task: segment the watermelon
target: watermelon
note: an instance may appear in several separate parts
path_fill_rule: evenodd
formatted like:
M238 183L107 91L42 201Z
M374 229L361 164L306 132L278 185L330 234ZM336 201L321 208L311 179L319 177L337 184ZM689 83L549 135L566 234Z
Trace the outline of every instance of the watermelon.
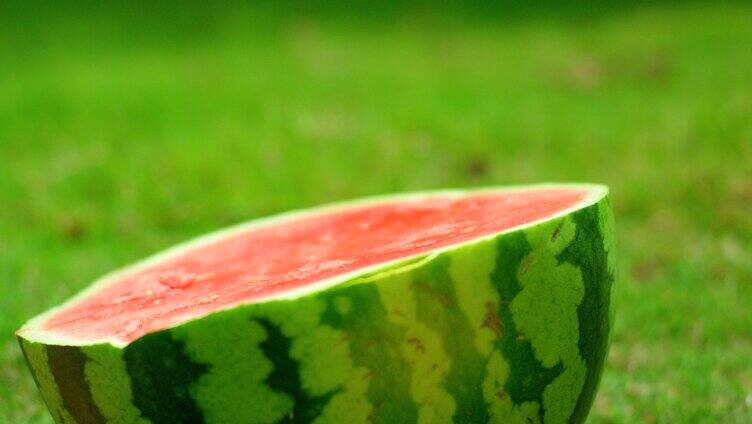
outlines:
M571 184L429 192L358 200L256 220L191 241L106 276L69 301L29 321L16 335L48 409L57 423L516 423L583 422L592 404L608 348L612 321L610 294L614 276L612 214L605 186Z

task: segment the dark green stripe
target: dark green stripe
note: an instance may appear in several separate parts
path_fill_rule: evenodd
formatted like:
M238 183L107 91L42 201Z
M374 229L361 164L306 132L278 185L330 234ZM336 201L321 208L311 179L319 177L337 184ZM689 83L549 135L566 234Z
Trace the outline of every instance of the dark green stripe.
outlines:
M585 296L578 310L579 330L580 334L579 349L587 367L585 382L574 412L570 418L570 422L584 422L592 404L605 361L610 329L609 313L610 295L614 277L608 270L607 255L604 245L603 236L600 232L598 206L592 206L573 214L573 220L578 225L574 241L558 256L558 260L568 262L578 267L582 272L585 291Z
M349 344L354 365L368 369L370 373L367 396L373 408L370 418L370 422L383 423L406 423L417 422L418 410L410 392L411 365L402 356L402 342L405 336L406 328L390 323L387 311L380 301L378 289L372 284L358 284L328 293L328 306L322 317L322 322L344 332L349 339ZM338 311L334 306L334 301L339 298L351 301L351 307L348 312Z
M29 359L25 346L25 342L21 338L17 338L20 347L26 363L27 364L35 383L41 394L42 390L37 375L37 373L32 363Z
M185 351L184 342L175 339L169 331L162 331L145 336L126 348L123 356L126 362L127 371L131 378L135 406L141 411L143 417L149 419L155 424L203 423L204 419L201 411L189 391L190 385L198 380L200 376L208 371L208 365L194 362Z
M21 338L17 338L26 362L28 365L34 381L36 385L39 390L40 394L44 392L40 385L36 370L34 367L32 362L30 361L25 347L26 343ZM49 404L47 399L46 400L43 395L42 397L56 423L62 422L61 410L53 409L53 405Z
M300 375L300 367L298 362L290 356L291 338L285 336L278 327L266 319L257 318L256 320L265 330L268 337L259 345L265 355L272 363L274 368L265 381L272 389L290 396L294 402L293 411L278 421L279 424L295 424L310 423L318 416L335 392L331 392L321 397L310 396L303 388Z
M484 423L490 420L485 399L482 390L482 384L485 374L485 366L486 358L479 353L474 342L476 331L456 303L456 293L449 273L450 259L449 255L441 255L425 267L417 270L411 288L416 296L418 320L441 335L444 349L451 361L449 371L444 380L447 392L456 400L456 408L452 422L465 423Z
M510 303L521 290L521 286L517 278L518 269L524 273L525 258L533 251L523 232L515 232L502 237L498 240L496 267L491 275L491 279L500 297L500 303L498 312L502 323L501 337L496 343L496 348L501 350L510 365L508 381L505 386L506 394L497 394L501 396L509 395L514 404L520 404L527 401L534 401L543 407L542 395L545 388L551 382L564 370L561 362L552 368L545 368L535 357L532 346L525 336L517 331L510 308Z
M80 424L97 424L106 422L93 400L84 372L86 363L88 359L84 353L76 346L47 346L48 363L57 385L62 399L64 408Z

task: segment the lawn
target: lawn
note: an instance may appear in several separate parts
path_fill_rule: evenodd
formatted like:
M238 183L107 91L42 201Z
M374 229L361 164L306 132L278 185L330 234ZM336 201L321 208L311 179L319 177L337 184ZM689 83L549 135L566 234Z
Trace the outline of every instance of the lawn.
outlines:
M610 185L616 214L619 276L615 286L616 326L607 367L591 417L591 422L752 422L752 68L752 6L691 4L670 6L645 6L578 14L541 10L502 19L479 10L462 13L421 8L369 14L334 10L290 12L264 7L196 8L147 16L140 8L45 11L26 6L0 5L0 423L51 422L12 334L25 320L67 298L99 275L192 236L236 222L281 211L370 194L445 187L466 187L548 181L593 181Z

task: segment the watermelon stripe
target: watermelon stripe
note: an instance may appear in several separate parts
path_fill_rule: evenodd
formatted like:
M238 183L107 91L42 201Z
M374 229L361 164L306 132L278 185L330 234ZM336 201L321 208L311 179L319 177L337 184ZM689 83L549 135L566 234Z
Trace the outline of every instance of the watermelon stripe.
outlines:
M537 358L544 367L551 368L560 363L564 368L561 374L543 390L543 417L545 422L566 422L572 414L585 379L586 367L578 350L579 328L577 311L585 294L581 270L571 264L558 261L556 256L575 240L577 226L568 216L539 225L535 231L526 231L526 237L533 250L523 261L523 265L517 273L518 280L523 288L510 305L516 328L528 338Z
M84 375L90 391L93 402L107 422L123 424L150 424L150 422L142 417L140 412L133 403L133 395L131 385L131 379L127 372L125 362L122 357L122 350L108 344L99 344L81 347L81 351L85 354L87 359L84 369Z
M276 422L280 424L299 424L312 422L321 412L336 391L330 392L322 396L310 396L303 388L301 381L299 363L290 356L291 338L285 336L277 325L272 324L268 319L259 318L255 320L263 327L267 334L267 338L259 345L265 355L272 363L274 367L266 379L266 384L273 389L289 396L294 402L292 411Z
M284 393L276 392L264 382L273 370L273 364L264 354L260 345L267 338L267 331L254 319L266 305L253 305L239 310L225 311L183 326L172 329L172 337L184 344L184 355L190 357L192 362L207 365L208 369L191 383L188 389L193 400L202 413L204 420L209 423L240 422L274 423L292 412L293 400ZM297 316L305 315L302 310L297 309Z
M426 266L415 271L414 280L408 287L415 293L418 319L441 336L443 347L449 358L449 370L444 380L445 387L455 400L456 406L453 417L453 422L478 423L487 422L489 418L481 386L477 382L482 381L485 370L485 358L479 354L474 343L469 342L475 339L475 333L466 317L458 307L454 284L449 275L450 255L443 254ZM458 344L458 340L467 341Z
M322 322L342 331L347 335L355 366L367 369L369 374L368 399L373 407L368 419L373 422L417 422L417 406L410 394L408 377L412 367L402 356L400 349L405 336L405 328L389 322L387 311L379 298L379 293L374 284L357 284L336 291L327 296L328 306L322 317Z
M316 296L297 303L282 302L263 306L256 313L279 325L282 332L292 339L289 354L299 365L300 384L309 396L319 398L330 397L315 422L364 422L374 407L367 398L370 377L368 369L355 365L348 334L320 321L327 308L326 296Z
M208 371L208 365L195 362L185 353L183 342L174 338L170 331L162 331L145 336L126 348L123 356L126 362L127 371L131 378L135 406L141 411L142 416L150 420L155 424L192 423L204 423L204 418L201 410L191 396L189 390L191 384L198 380L200 376Z
M570 262L582 270L586 293L578 312L580 333L579 349L587 367L585 383L577 402L575 410L570 421L575 422L584 421L591 406L605 362L611 324L609 318L610 293L614 278L608 267L607 253L605 249L604 236L600 229L598 208L609 207L604 199L597 207L590 207L577 212L571 218L578 224L576 238L559 257L560 260Z
M28 364L33 364L26 347L26 342L22 339L18 338L19 344L25 360ZM30 371L34 382L37 387L41 389L42 387L40 379L38 376L38 372L36 366L30 366ZM57 420L57 416L53 416L57 422L62 421L58 419ZM51 405L47 405L49 409L52 410ZM47 399L44 399L45 403L47 403Z
M27 351L26 344L24 340L19 338L18 340L21 351L24 358L27 363L31 363L31 360ZM37 375L37 371L35 367L31 367L30 370L33 380L38 387L40 383Z
M444 379L449 372L450 360L444 350L441 335L429 327L417 317L418 302L415 290L411 289L413 278L412 272L395 275L378 284L380 298L384 303L390 322L404 327L406 331L401 342L400 350L403 357L411 366L409 376L409 389L411 397L418 406L418 423L444 422L449 420L456 409L456 401L446 390Z
M56 383L48 364L47 347L38 343L29 342L19 338L19 342L24 356L29 365L34 380L42 395L43 399L56 423L65 423L72 422L73 419L63 406L61 397Z
M561 373L563 368L561 364L549 369L538 360L528 339L516 329L510 306L512 301L522 289L517 277L518 271L529 265L525 261L533 250L523 232L508 235L499 239L497 243L497 266L490 277L497 289L501 300L498 311L499 316L504 326L501 337L496 344L496 348L502 352L505 359L514 366L510 367L509 374L505 387L506 393L498 396L509 396L515 405L520 405L526 402L536 402L540 407L543 403L543 392L546 386L552 382ZM536 416L535 421L540 421Z
M93 424L106 423L105 419L94 403L89 387L84 374L87 357L78 347L70 346L47 346L48 362L63 401L63 406L77 423L89 423Z

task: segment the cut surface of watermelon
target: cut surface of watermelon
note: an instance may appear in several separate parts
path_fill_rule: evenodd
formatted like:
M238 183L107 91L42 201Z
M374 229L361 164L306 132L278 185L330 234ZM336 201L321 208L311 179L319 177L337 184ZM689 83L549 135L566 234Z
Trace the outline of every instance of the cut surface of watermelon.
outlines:
M106 282L84 298L71 302L44 319L38 328L57 339L83 342L110 341L117 344L127 343L147 333L170 327L183 321L234 305L282 296L313 284L380 264L433 251L550 217L586 202L593 188L572 186L518 189L485 190L476 192L438 192L403 198L388 198L293 214L245 225L212 237L208 237L154 258L146 263L105 278Z

